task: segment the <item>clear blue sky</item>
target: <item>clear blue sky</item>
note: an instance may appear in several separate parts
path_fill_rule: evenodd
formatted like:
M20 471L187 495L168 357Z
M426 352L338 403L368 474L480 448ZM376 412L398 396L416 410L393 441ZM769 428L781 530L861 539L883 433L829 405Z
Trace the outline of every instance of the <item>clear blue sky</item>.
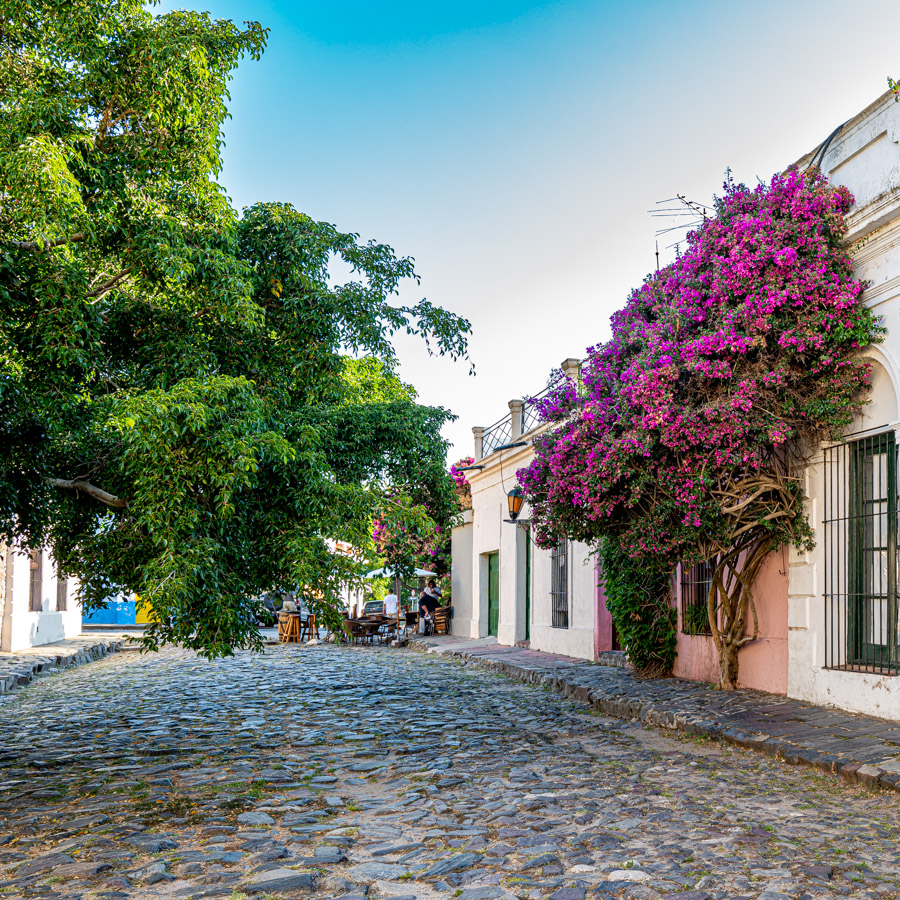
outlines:
M423 283L404 298L426 297L471 319L474 330L471 351L478 375L469 378L466 365L430 359L416 342L400 338L402 375L418 387L422 401L452 408L461 418L445 430L459 456L471 451L471 425L488 425L505 414L507 400L540 390L551 367L608 336L608 318L653 266L656 222L646 213L656 202L680 192L707 204L730 166L736 178L750 183L785 167L886 90L886 75L900 75L900 5L894 0L821 0L557 2L290 2L286 0L200 0L217 17L258 20L271 29L268 49L260 63L244 61L233 84L223 180L238 207L260 200L287 201L314 216L415 257Z

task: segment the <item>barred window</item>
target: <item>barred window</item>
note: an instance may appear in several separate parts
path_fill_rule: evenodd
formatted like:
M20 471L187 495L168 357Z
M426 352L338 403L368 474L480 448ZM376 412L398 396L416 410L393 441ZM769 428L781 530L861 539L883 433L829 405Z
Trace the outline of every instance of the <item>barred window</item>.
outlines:
M897 674L900 670L900 629L898 625L898 538L897 517L898 465L897 444L892 431L829 448L824 452L824 515L826 666L882 674Z
M568 544L566 539L558 540L551 550L551 623L553 628L569 628L568 577Z
M708 597L712 584L715 565L713 561L705 561L688 568L682 566L681 589L682 633L689 635L711 635L707 610Z

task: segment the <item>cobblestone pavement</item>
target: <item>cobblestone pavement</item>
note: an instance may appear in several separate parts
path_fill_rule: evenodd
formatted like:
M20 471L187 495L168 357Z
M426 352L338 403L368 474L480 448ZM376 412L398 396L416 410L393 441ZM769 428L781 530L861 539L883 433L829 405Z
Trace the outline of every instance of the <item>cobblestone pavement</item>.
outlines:
M900 798L751 752L594 715L583 705L480 668L404 649L280 646L211 663L179 649L152 655L118 654L81 669L46 678L0 700L0 897L58 898L349 897L487 900L498 898L730 898L900 898Z
M719 739L785 759L793 763L809 765L853 781L876 785L900 792L900 722L849 713L754 690L718 691L711 684L674 678L645 679L623 666L624 654L606 653L607 664L598 665L584 660L522 648L498 645L495 638L472 640L451 636L415 638L414 645L432 652L465 659L525 681L553 688L566 696L591 704L598 712Z

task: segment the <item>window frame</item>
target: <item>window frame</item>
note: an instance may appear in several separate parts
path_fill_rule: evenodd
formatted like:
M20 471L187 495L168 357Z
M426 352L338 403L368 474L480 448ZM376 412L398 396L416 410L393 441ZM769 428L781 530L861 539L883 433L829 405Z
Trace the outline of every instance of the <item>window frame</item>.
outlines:
M898 524L898 453L900 447L894 430L886 430L829 447L824 450L823 485L823 515L825 634L825 668L885 675L900 675L900 634L898 584L900 544Z
M681 590L681 633L689 636L712 637L707 614L708 598L711 588L716 565L715 560L707 560L688 567L682 565L680 582Z
M568 629L570 616L568 574L569 576L569 543L567 539L563 538L558 540L551 549L551 581L550 590L551 612L551 628Z
M68 587L68 578L57 574L56 612L67 612Z

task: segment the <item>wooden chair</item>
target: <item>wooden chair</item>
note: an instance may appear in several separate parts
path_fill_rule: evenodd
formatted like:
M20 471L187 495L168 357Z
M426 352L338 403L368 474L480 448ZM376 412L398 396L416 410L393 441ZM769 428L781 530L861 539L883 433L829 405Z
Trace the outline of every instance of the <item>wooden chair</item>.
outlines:
M318 629L316 625L316 618L314 613L310 613L305 619L301 619L300 632L298 639L302 642L315 638L318 639Z
M371 639L370 623L362 620L350 620L348 623L350 634L350 639L355 643L361 641L366 641Z
M450 606L446 607L439 607L433 612L434 634L450 634Z
M301 637L301 617L299 613L283 612L279 612L278 617L278 630L280 642L299 642Z
M405 625L404 632L406 635L411 629L414 633L418 631L419 615L417 610L413 610L405 612Z

